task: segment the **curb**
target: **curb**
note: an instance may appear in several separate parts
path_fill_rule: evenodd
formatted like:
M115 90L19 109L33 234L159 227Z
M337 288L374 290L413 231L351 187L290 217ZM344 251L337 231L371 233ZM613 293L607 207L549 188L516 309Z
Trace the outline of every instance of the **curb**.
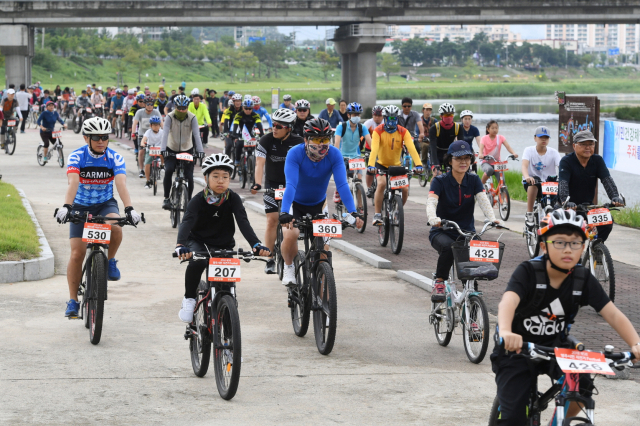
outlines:
M22 202L27 212L30 216L35 226L39 241L41 252L41 256L35 259L15 261L0 262L0 283L11 283L25 281L34 281L49 278L54 275L54 257L47 240L44 234L25 194L21 189L16 189L22 198Z
M426 291L431 292L432 290L432 285L433 281L429 278L415 272L407 270L397 270L397 278L401 279L410 283Z

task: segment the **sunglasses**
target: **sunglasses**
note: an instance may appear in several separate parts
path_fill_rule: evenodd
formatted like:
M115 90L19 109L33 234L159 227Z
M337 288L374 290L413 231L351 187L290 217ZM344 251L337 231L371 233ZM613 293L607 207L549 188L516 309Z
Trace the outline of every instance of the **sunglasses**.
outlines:
M244 110L246 111L250 111L253 109L250 107L244 107Z
M289 126L287 125L283 125L278 123L274 123L273 126L274 129L276 129L280 130L289 128Z
M108 141L109 139L109 135L91 135L90 138L93 141L100 141L100 140L104 141Z
M398 119L398 117L393 117L389 116L391 117L387 117L385 118L389 121L397 121Z
M410 108L413 106L411 105L402 105L403 108Z
M326 144L330 143L331 139L330 137L327 137L323 138L309 138L309 142L315 144L321 145L322 144Z
M189 108L187 107L177 107L175 108L179 111L185 111Z
M309 110L306 108L298 108L297 111L300 112L306 112Z

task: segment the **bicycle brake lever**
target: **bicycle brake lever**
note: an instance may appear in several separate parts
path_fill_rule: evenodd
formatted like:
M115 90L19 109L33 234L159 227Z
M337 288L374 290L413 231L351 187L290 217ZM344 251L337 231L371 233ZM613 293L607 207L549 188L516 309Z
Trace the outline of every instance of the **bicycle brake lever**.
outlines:
M56 207L53 217L55 218L59 209L57 208Z
M533 347L529 352L531 359L540 359L547 360L547 361L551 359L552 358L548 356L535 350Z
M146 220L144 216L144 213L141 213L141 219L143 223L146 223Z

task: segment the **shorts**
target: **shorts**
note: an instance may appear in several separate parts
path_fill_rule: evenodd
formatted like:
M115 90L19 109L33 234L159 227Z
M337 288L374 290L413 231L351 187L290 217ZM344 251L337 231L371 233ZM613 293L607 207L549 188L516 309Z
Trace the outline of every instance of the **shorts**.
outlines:
M273 198L272 196L265 193L263 196L264 208L266 214L271 213L276 213L280 210L278 201ZM266 179L265 178L264 185L264 189L279 188L280 186L285 187L285 183L278 183L272 182Z
M481 167L484 173L485 174L491 177L492 176L494 175L494 168L491 164L487 163L483 163L482 162Z
M328 208L326 204L326 199L321 202L315 205L307 206L309 205L303 205L296 202L292 202L291 208L289 213L293 215L294 219L299 220L307 214L311 214L313 216L323 213L328 214Z
M111 213L115 213L119 214L118 202L113 198L103 203L88 206L77 204L72 204L72 211L81 213L86 212L93 215L105 216ZM82 238L84 223L70 223L70 238Z
M151 165L155 157L153 157L149 154L149 150L146 150L145 148L145 154L144 165Z

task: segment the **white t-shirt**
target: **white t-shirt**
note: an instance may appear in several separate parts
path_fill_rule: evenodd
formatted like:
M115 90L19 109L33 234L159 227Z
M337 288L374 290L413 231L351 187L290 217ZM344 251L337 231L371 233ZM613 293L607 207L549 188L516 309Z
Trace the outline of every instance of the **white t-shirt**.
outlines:
M540 178L544 182L550 176L557 176L557 172L561 158L560 155L556 149L549 147L544 155L540 155L537 151L535 146L530 146L525 148L522 159L529 161L528 172L531 177L536 176Z
M144 135L147 139L147 145L150 146L161 146L162 143L163 129L160 129L156 134L152 129L148 129Z
M381 123L377 124L372 117L363 123L363 126L367 128L368 129L370 133L380 124L383 124Z

